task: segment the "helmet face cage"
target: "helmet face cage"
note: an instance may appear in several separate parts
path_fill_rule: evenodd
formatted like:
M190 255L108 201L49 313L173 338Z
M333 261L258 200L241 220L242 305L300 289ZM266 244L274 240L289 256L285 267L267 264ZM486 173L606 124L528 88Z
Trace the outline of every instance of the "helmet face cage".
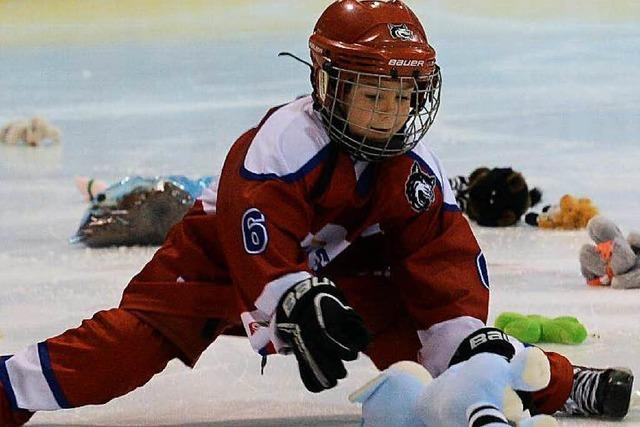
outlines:
M338 143L348 152L359 160L378 161L403 154L411 150L425 135L435 118L440 102L441 74L437 64L430 74L407 77L393 77L386 75L351 71L331 66L319 70L317 94L321 101L320 113L326 130L331 140ZM363 110L361 106L351 105L349 93L365 89L375 91L375 101L371 110ZM401 102L395 102L394 108L383 108L381 98L401 99L406 96L407 89L411 90L409 111L401 111ZM391 116L395 128L402 123L398 130L380 130L373 127L374 117L380 117ZM368 123L356 123L349 117L355 108L370 116Z

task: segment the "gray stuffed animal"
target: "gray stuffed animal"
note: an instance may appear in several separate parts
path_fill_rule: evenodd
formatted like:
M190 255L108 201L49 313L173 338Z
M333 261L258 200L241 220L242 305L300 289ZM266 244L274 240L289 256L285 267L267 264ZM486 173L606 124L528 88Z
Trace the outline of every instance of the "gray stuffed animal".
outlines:
M620 289L640 288L640 233L631 232L626 240L618 227L610 220L602 216L596 216L589 221L587 228L589 235L596 244L587 244L582 247L580 254L581 271L588 284L594 286L609 286Z

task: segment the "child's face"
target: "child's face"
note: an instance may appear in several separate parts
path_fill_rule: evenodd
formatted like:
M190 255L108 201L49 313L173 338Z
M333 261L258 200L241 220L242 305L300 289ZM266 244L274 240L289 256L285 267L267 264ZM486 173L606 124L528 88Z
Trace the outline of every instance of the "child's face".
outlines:
M348 113L348 125L351 133L372 140L386 141L402 128L409 116L411 109L411 97L414 90L413 79L399 80L383 79L379 81L376 77L362 77L357 84L353 84L347 94L346 105Z

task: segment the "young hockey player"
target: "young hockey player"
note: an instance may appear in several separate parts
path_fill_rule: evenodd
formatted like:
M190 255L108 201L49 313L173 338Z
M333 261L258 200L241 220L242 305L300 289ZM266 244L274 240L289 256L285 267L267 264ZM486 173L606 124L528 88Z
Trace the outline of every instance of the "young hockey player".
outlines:
M313 393L334 387L347 374L342 361L355 359L362 350L382 369L399 360L419 360L434 376L479 352L492 351L510 358L522 344L512 344L500 330L485 327L490 292L485 258L456 203L440 161L421 140L433 122L439 103L441 77L434 52L417 17L400 1L341 0L330 5L321 16L310 39L313 95L270 110L258 125L242 135L228 152L217 191L208 190L170 234L151 261L128 283L118 308L99 312L79 326L2 359L0 366L0 423L5 427L27 422L32 412L104 403L144 384L174 357L193 367L201 354L219 334L236 332L242 323L252 346L261 354L294 352L304 386ZM628 406L632 376L624 370L575 368L563 356L548 352L552 373L550 386L530 396L532 412L554 413L569 402L573 413L624 417Z

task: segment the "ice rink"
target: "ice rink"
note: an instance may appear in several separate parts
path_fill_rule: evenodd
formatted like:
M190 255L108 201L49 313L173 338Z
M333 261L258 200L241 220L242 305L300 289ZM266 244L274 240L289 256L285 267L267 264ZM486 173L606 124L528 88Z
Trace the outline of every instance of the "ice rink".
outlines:
M204 2L129 2L131 10L112 10L99 1L0 1L0 123L40 113L63 130L63 145L37 148L0 145L0 354L9 354L78 324L98 310L117 305L123 287L153 254L155 248L88 249L68 244L86 207L73 184L74 175L88 175L111 181L133 174L150 175L184 174L194 176L218 174L228 146L242 132L256 123L268 108L309 92L307 68L292 60L275 56L283 49L307 57L306 40L319 13L329 2L292 0L253 2ZM425 141L435 149L451 175L467 174L478 166L512 166L543 191L543 204L554 203L565 193L589 197L626 232L640 229L640 3L633 1L540 1L535 3L490 1L408 1L425 25L443 71L442 107ZM272 356L262 377L259 358L242 338L223 338L215 342L192 371L175 362L143 388L103 406L35 415L33 425L190 425L194 426L289 425L356 426L360 408L348 402L347 395L376 374L371 362L362 357L349 365L349 376L338 388L315 396L307 393L300 382L294 360ZM627 366L640 374L640 291L587 288L579 272L578 250L588 239L585 232L544 231L523 224L505 230L473 227L489 262L492 292L490 322L503 311L576 316L586 324L591 336L580 346L543 346L568 355L575 363L596 366ZM640 426L640 408L635 407L623 423L560 418L561 426Z

